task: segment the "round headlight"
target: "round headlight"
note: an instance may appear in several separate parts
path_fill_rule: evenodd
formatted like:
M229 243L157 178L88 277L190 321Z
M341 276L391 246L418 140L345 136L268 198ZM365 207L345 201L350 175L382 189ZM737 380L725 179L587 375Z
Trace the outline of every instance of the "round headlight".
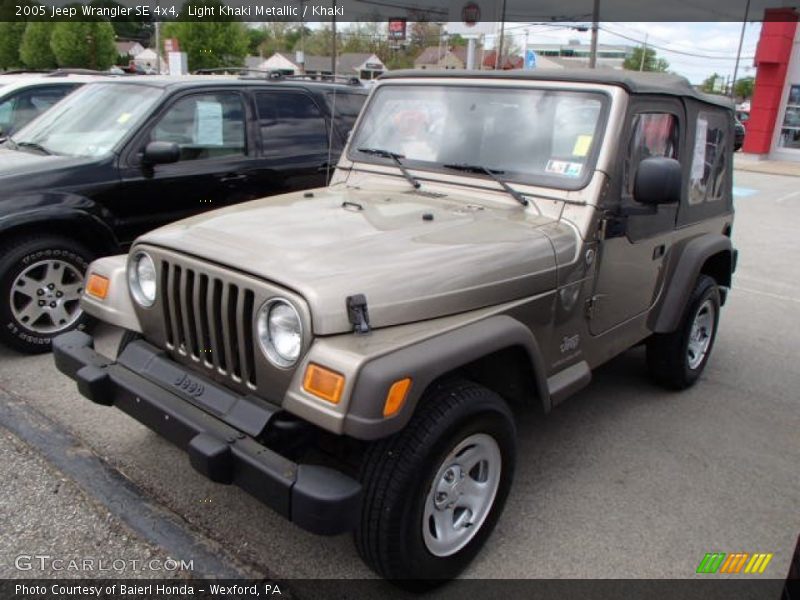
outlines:
M135 254L129 265L128 273L129 285L132 295L136 302L143 306L148 307L152 306L156 298L157 282L157 278L155 265L152 259L147 253L140 251Z
M257 333L261 349L270 361L280 367L290 367L296 362L300 355L302 347L302 323L298 312L288 301L278 298L273 298L262 305L257 316Z

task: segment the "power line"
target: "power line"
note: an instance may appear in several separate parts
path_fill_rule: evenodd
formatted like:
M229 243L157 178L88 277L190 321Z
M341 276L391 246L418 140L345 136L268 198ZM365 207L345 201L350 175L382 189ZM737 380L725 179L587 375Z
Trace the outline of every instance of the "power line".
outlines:
M672 49L647 42L649 47L660 50L664 52L687 56L696 58L700 58L716 60L736 60L736 56L723 56L702 54ZM600 29L612 35L631 41L635 42L640 45L644 45L643 41L614 31L605 26L600 26ZM752 60L755 56L743 56L742 59Z

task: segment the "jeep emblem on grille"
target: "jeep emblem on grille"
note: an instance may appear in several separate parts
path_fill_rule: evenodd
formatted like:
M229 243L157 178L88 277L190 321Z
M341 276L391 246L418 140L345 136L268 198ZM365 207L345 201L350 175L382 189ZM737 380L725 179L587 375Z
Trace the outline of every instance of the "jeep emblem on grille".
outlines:
M193 380L185 374L181 374L172 384L193 397L198 397L202 396L205 390L204 385Z

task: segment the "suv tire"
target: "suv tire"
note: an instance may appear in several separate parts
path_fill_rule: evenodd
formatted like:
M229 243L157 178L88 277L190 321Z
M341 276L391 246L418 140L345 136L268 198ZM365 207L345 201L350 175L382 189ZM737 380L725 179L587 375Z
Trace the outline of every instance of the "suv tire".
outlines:
M79 243L64 237L47 235L14 239L0 247L0 341L21 352L32 354L50 351L52 338L72 329L85 329L91 320L80 308L79 301L87 268L94 255Z
M690 297L678 328L670 334L655 334L647 341L647 361L649 370L655 381L666 388L680 390L692 386L700 376L706 365L712 350L717 330L720 310L720 294L715 280L708 275L700 275Z
M457 380L432 386L424 395L408 425L399 433L370 445L364 459L361 475L364 491L361 523L355 533L356 546L362 558L374 571L404 587L416 589L428 588L458 575L474 557L490 534L500 516L512 482L516 455L516 433L512 415L506 403L495 393L469 381Z

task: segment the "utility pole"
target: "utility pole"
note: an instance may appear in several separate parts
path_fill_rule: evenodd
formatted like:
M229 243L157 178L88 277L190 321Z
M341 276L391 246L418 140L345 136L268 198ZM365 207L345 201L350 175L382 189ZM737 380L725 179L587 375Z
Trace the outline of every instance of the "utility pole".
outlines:
M643 45L641 58L639 72L644 71L645 60L647 51L647 46L648 34L645 34L645 36L644 45Z
M503 0L502 4L501 15L501 27L499 41L497 49L496 47L495 70L501 69L501 58L503 50L504 40L504 29L506 13L506 0Z
M592 15L593 22L591 30L591 46L589 64L589 68L594 69L596 67L598 36L599 20L599 0L594 0L593 7L593 17Z
M336 0L332 0L333 9L332 23L331 60L331 71L333 76L337 75L336 74L337 56L337 50L336 17Z
M156 20L155 25L155 33L156 55L156 63L157 61L156 70L157 74L161 75L161 56L162 50L161 50L160 27L160 22Z
M733 100L735 97L735 87L740 61L745 31L750 5L750 0L747 0L746 4L744 17L743 21L735 64L732 83L731 82L730 96Z

